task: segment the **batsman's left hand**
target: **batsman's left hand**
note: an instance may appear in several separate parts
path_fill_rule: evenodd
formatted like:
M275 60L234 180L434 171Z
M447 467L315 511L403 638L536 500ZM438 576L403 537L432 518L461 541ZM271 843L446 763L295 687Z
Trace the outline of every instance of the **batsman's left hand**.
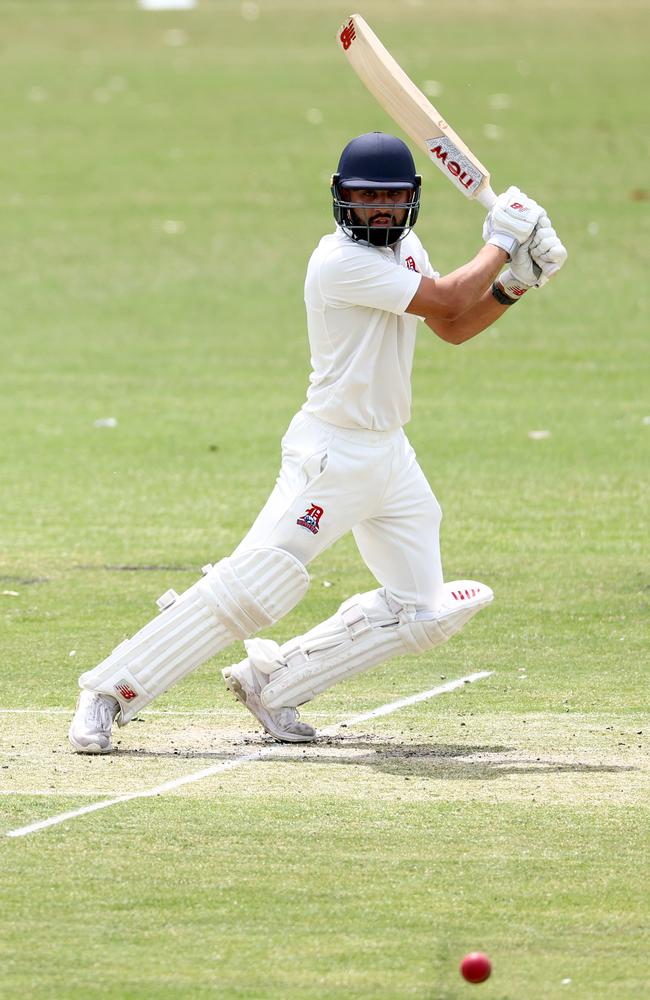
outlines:
M497 197L496 201L486 218L483 228L483 238L485 242L502 248L512 258L517 249L530 238L541 217L545 214L544 209L517 187L511 186L507 191Z

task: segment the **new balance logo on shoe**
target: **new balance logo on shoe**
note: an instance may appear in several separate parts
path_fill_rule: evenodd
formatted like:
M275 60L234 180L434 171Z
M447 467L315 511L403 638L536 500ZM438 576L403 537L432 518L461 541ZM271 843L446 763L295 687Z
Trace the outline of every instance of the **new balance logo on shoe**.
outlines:
M467 599L478 596L480 590L476 588L468 588L464 590L459 590L451 592L451 596L458 601L463 601Z

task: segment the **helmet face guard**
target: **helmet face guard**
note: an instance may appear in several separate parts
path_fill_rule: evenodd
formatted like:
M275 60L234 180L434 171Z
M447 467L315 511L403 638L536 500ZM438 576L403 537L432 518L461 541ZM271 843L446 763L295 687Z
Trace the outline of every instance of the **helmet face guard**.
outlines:
M405 181L398 184L379 183L371 181L348 183L342 182L341 174L333 174L331 186L334 218L349 238L375 246L390 246L402 240L414 226L419 213L420 203L420 176L415 174L416 184ZM410 189L411 197L407 202L373 203L354 202L346 199L343 195L343 188L390 190L394 189L401 190ZM363 207L384 210L392 215L396 212L406 212L402 225L372 226L369 221L363 222L355 211Z
M421 177L415 172L415 164L410 149L401 139L385 133L373 132L359 136L348 143L341 155L337 172L332 176L331 187L334 218L349 238L375 246L389 246L404 238L415 224L419 213L420 201ZM403 203L378 204L374 202L365 206L363 202L354 202L343 196L346 189L367 190L410 190L411 199ZM374 226L361 220L357 211L364 207L383 210L393 216L396 211L406 211L404 220L400 225Z

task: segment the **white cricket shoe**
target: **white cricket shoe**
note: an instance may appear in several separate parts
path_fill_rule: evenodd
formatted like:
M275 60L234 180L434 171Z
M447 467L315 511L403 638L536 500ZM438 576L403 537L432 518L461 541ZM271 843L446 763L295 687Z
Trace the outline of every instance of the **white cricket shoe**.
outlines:
M295 707L287 707L277 710L265 708L260 697L261 690L269 680L268 675L255 668L248 658L239 663L223 669L222 674L227 687L248 709L262 725L266 732L281 742L300 743L313 741L316 737L316 731L312 726L299 721L299 713Z
M69 742L78 753L99 754L110 753L113 749L111 738L112 724L119 710L119 704L116 699L110 696L87 690L82 690L78 699L76 711L69 729Z

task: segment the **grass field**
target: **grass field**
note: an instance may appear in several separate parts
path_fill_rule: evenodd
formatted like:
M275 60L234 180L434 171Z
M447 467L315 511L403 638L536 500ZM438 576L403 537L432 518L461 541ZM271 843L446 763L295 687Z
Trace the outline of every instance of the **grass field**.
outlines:
M359 8L413 76L490 168L497 190L515 182L547 205L571 255L564 273L468 346L452 349L423 329L417 350L411 439L445 511L443 550L447 578L475 576L494 586L496 603L450 644L422 658L393 661L330 691L303 712L327 734L306 750L269 743L223 688L218 668L240 657L240 648L222 653L119 733L118 753L98 760L73 755L65 740L79 676L153 615L155 597L170 587L181 590L240 540L273 485L281 435L303 398L309 368L301 288L307 256L332 223L327 180L346 141L363 130L392 127L350 72L334 43L334 31L351 9L329 2L203 0L192 12L146 13L127 0L3 0L2 13L0 201L3 233L0 398L1 827L3 834L59 814L175 782L166 792L119 802L21 837L0 837L0 995L4 998L245 998L249 1000L458 1000L475 992L486 1000L640 1000L650 993L647 871L649 854L648 531L650 404L647 394L650 237L648 7L633 0L369 2ZM419 233L439 271L451 271L479 248L482 214L418 155L425 184ZM333 612L344 598L374 584L346 538L313 564L311 592L270 634L285 640ZM478 671L491 676L382 716L353 722L360 714ZM463 953L488 951L495 970L485 985L469 986L457 973Z

